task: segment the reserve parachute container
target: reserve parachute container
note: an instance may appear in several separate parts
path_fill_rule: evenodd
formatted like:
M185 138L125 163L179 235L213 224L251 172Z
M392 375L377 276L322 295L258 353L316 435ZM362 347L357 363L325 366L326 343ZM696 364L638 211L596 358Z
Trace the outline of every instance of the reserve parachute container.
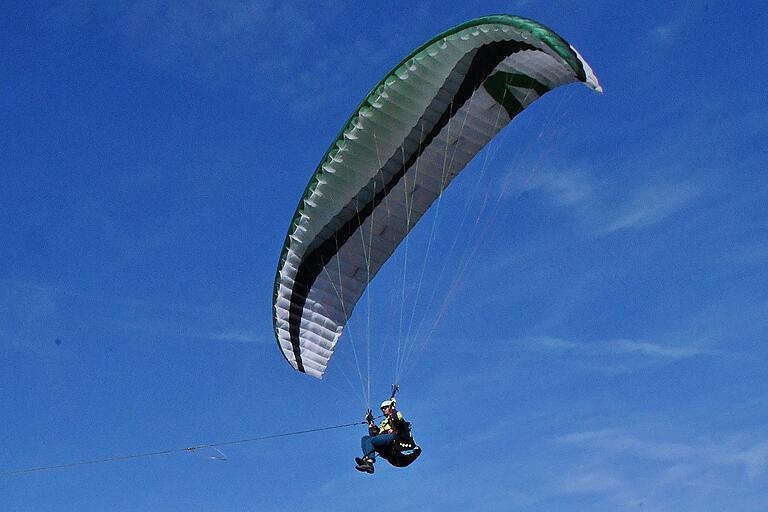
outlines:
M589 65L571 45L553 31L532 20L505 14L474 19L441 33L410 54L378 83L360 104L323 157L300 200L284 242L275 279L273 299L273 325L279 348L293 368L321 379L346 324L367 285L430 206L476 154L518 114L544 94L566 83L581 82L598 92L603 91Z

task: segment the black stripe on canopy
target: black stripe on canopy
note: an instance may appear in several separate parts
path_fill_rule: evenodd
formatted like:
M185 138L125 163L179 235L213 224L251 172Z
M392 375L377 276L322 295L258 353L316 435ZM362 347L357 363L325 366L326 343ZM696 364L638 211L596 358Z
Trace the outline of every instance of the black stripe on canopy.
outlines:
M512 54L525 50L542 51L532 45L517 41L497 41L479 47L456 94L433 128L424 138L419 147L380 190L350 219L342 225L328 238L304 257L298 269L291 294L289 310L289 331L293 352L299 371L305 372L301 354L300 339L300 327L303 309L310 290L325 266L371 214L400 181L409 169L461 108L501 62Z

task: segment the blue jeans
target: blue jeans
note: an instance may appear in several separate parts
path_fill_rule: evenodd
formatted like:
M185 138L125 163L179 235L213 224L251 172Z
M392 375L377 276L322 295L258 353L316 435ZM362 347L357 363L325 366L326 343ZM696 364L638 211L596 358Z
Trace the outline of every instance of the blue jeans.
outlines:
M374 436L366 435L361 438L361 446L364 457L367 457L375 460L375 455L376 451L381 451L381 449L392 445L395 440L395 434L381 434Z

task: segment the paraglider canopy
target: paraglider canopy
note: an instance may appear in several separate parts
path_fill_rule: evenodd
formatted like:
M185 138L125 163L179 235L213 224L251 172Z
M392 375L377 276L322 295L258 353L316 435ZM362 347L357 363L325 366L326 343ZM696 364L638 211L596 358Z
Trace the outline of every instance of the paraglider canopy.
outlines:
M296 369L318 378L322 378L346 323L366 287L425 212L466 165L515 116L548 91L567 83L581 82L598 92L602 90L594 73L578 52L555 32L532 20L506 14L473 19L438 35L411 53L380 81L356 109L322 159L299 202L282 249L275 280L273 300L273 323L278 345L286 360Z

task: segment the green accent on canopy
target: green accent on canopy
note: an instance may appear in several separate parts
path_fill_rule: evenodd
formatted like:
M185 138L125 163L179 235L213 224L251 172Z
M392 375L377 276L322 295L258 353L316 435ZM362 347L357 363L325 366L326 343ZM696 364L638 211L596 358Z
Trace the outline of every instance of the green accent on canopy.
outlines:
M551 89L528 75L521 74L509 73L500 71L489 77L482 85L486 90L497 102L503 106L512 119L524 109L524 105L514 97L509 87L516 87L528 89L532 89L540 97Z

